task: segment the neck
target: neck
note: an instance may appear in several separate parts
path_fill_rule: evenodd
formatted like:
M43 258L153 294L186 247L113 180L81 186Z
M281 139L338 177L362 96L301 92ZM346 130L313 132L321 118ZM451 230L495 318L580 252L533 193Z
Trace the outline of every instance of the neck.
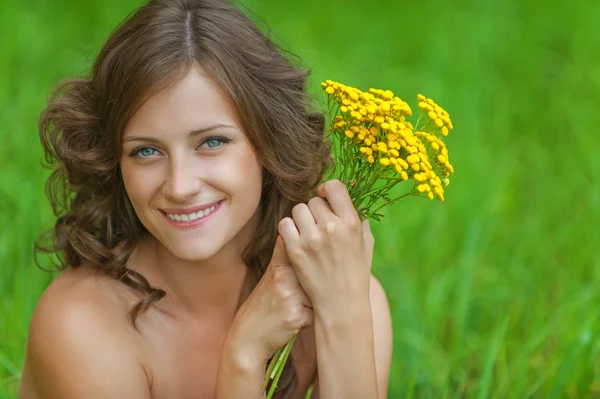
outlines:
M252 229L244 229L236 239L231 242L212 258L199 261L188 261L176 257L151 235L143 238L140 242L131 268L141 273L152 286L164 290L167 294L160 302L160 309L176 318L210 319L217 323L230 323L238 309L250 294L257 282L242 259L242 252L250 242Z

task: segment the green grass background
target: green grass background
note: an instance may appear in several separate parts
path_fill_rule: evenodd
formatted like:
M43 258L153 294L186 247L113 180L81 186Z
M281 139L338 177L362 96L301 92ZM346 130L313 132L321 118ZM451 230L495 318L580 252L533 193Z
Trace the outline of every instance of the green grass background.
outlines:
M312 91L320 96L318 82L329 78L364 89L371 87L390 88L416 108L415 95L420 92L432 98L449 111L455 126L447 140L456 171L443 203L410 199L389 209L382 224L372 224L377 241L374 271L388 293L394 324L394 348L389 397L474 398L573 398L600 397L599 329L600 293L600 129L600 33L600 5L599 1L553 2L538 0L376 1L301 1L251 0L243 2L268 22L281 44L301 56L312 69ZM0 398L15 398L27 329L36 300L53 277L33 267L32 244L37 235L54 222L42 189L47 173L40 166L43 154L37 136L37 119L51 88L63 77L84 74L111 29L141 2L137 0L107 0L100 2L30 0L25 2L0 0Z

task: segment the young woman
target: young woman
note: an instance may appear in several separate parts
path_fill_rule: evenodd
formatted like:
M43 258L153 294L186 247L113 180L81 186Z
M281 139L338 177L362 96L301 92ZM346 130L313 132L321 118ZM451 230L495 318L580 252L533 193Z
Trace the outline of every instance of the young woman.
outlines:
M154 0L138 9L112 34L98 56L89 79L70 80L58 88L40 118L40 134L47 158L54 168L47 187L58 221L36 250L56 253L64 270L41 297L31 322L20 392L20 399L245 398L260 398L267 362L296 332L300 334L277 390L277 397L302 398L313 383L313 398L386 398L391 354L391 322L386 296L370 272L374 240L366 222L361 224L342 183L335 180L318 185L331 158L324 136L324 115L309 111L305 83L308 73L295 68L279 49L239 10L222 0Z

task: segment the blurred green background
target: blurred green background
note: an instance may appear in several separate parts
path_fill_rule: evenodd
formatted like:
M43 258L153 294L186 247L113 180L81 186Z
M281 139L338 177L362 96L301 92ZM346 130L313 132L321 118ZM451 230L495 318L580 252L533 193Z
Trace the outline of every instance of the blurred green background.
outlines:
M248 0L243 2L268 22L280 44L300 56L313 70L311 90L321 98L319 82L328 78L361 88L390 88L415 108L417 92L433 98L450 113L455 126L447 140L455 172L444 203L410 199L389 209L382 224L373 223L376 245L374 272L388 293L394 324L394 350L389 397L474 398L571 398L600 397L599 329L600 293L600 115L600 3L596 0L553 2L538 0L381 1L306 1ZM85 73L109 33L141 0L107 0L100 2L65 0L23 2L0 0L0 226L0 360L0 398L15 398L28 325L35 303L53 276L34 268L31 245L39 233L54 222L42 188L47 174L40 166L43 155L37 134L37 119L49 92L60 79Z

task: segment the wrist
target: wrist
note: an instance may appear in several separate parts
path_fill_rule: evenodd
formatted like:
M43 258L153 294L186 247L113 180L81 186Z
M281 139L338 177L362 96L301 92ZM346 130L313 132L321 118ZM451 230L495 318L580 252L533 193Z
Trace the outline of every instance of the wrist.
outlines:
M228 339L224 343L221 356L222 360L226 362L229 367L239 372L246 373L264 372L268 361L263 353L247 343L238 343L237 341Z
M226 341L221 352L221 356L218 368L216 388L214 397L220 399L236 399L241 397L254 398L261 398L261 388L265 378L266 363L261 362L259 357L246 348L246 350L240 350L230 341Z
M338 328L342 329L349 328L354 328L358 326L365 325L372 327L372 314L369 297L367 295L366 298L354 298L350 301L332 301L328 303L321 303L321 306L315 306L315 323L325 328Z

